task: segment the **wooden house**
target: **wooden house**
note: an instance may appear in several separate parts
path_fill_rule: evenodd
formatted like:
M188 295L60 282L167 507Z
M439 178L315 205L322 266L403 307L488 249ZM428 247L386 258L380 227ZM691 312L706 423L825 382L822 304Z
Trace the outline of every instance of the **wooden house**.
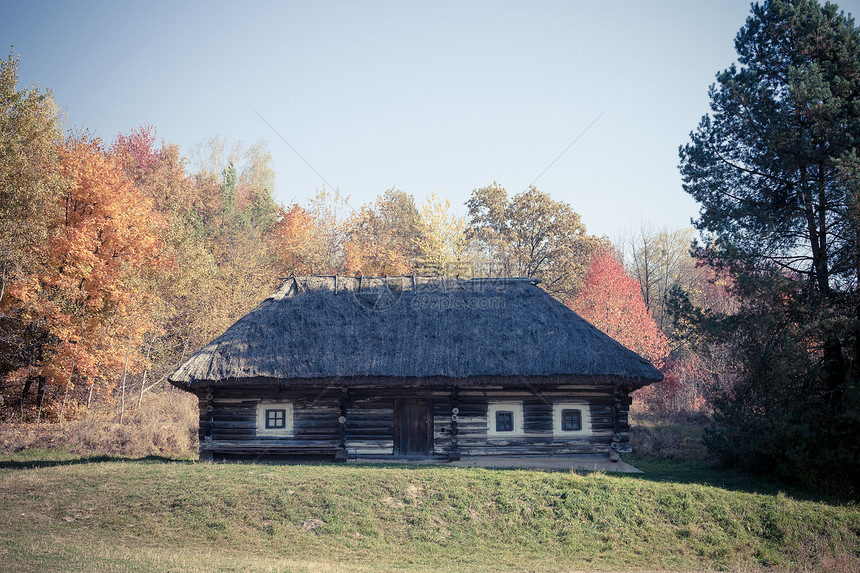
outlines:
M650 363L598 330L545 292L531 279L455 279L417 276L372 278L330 276L289 278L260 305L180 366L170 377L171 384L198 395L200 411L200 460L305 456L328 456L338 460L389 457L430 457L453 460L461 456L603 454L617 460L618 453L630 450L627 414L632 391L663 377Z

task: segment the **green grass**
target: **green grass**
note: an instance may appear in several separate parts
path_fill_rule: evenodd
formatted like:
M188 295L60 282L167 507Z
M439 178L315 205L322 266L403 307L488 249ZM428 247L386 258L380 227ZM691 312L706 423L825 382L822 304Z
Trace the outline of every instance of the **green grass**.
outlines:
M0 460L0 571L177 571L392 571L749 570L761 569L853 571L860 562L860 510L853 501L800 499L770 484L686 463L631 458L648 472L643 476L412 466L198 464L189 460L84 458L44 451L7 455Z

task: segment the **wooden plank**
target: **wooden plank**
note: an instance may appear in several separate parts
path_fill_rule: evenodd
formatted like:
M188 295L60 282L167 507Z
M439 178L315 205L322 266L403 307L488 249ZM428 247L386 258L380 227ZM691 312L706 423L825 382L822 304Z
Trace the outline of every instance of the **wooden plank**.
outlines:
M463 455L482 456L516 456L539 455L549 456L566 455L586 455L597 454L608 455L610 449L608 445L585 445L569 447L537 448L492 448L476 446L472 447L461 445L460 450Z

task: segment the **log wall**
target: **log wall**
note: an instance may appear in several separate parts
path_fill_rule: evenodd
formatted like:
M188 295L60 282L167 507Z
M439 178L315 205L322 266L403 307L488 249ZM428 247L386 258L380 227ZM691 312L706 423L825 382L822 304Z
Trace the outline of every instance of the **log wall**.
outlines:
M213 455L270 456L287 455L326 456L333 455L339 446L339 389L311 389L286 392L273 388L255 388L251 399L248 389L234 388L216 388L199 394L200 418L199 432L201 459L209 459ZM256 435L257 405L260 400L289 402L293 404L293 432L291 436L266 436Z
M543 455L566 454L608 454L614 434L614 401L611 391L597 387L580 387L575 390L544 390L536 394L526 389L460 390L458 403L457 442L460 455ZM566 401L580 401L589 403L592 435L579 437L558 437L553 435L553 403ZM502 402L523 402L524 436L506 438L489 436L488 404L495 401ZM437 402L435 425L435 453L447 452L452 445L450 409Z
M395 400L400 397L418 397L432 402L433 434L430 455L440 457L463 455L516 455L601 454L629 451L629 427L627 423L628 395L605 386L578 386L536 390L526 388L436 389L352 387L346 390L339 387L308 389L281 389L273 387L203 389L198 393L200 409L200 443L201 459L236 456L253 457L278 456L335 456L340 452L350 458L392 456L395 448L394 435ZM589 403L592 434L580 437L559 437L553 435L553 402L578 401ZM293 403L293 432L291 436L261 436L256 433L256 407L260 400ZM524 436L499 438L488 436L488 404L494 401L522 402L523 406Z

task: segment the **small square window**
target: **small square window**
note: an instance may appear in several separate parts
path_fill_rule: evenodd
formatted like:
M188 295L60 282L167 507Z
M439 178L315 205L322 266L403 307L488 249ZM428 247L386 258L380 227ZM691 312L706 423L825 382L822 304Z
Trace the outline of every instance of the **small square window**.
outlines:
M553 433L556 438L576 438L587 437L593 435L591 416L590 404L584 401L574 400L563 402L557 402L553 404Z
M259 436L280 436L284 437L293 435L294 410L292 402L273 402L259 401L256 406L256 429L255 434Z
M497 402L489 401L487 408L487 435L490 440L495 439L510 440L511 438L524 436L523 413L523 406L521 402Z
M266 409L265 414L265 429L282 429L286 427L286 409Z
M564 409L562 412L562 431L582 431L582 417L581 410L577 409Z
M513 412L500 410L501 411L496 411L496 432L513 432L514 428Z

